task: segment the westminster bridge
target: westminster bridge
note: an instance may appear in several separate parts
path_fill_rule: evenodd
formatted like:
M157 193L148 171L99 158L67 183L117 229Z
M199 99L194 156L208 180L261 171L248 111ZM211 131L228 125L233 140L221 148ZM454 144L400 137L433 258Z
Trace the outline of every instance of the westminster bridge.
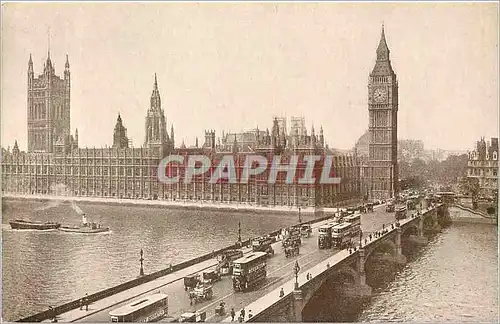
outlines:
M403 241L409 241L418 245L427 245L426 233L437 233L450 222L448 210L444 204L438 204L409 215L409 217L383 227L368 237L361 238L355 249L345 249L305 271L300 272L298 265L295 278L285 283L280 287L245 307L248 310L252 310L252 317L244 320L252 322L303 322L303 312L316 293L325 285L335 284L341 276L343 294L347 297L370 297L372 289L366 283L367 270L365 266L370 258L374 258L399 264L404 265L407 261L403 251ZM231 321L231 318L226 318L224 322Z
M273 245L276 254L268 260L268 275L264 284L256 290L245 293L237 293L233 291L231 277L225 277L213 285L214 299L192 305L187 294L184 290L183 277L214 269L217 263L216 254L220 251L175 265L154 273L147 273L121 285L88 295L89 310L79 308L79 299L46 311L20 320L29 322L50 321L55 313L59 322L109 322L109 312L146 295L160 291L169 295L169 316L173 318L179 317L182 313L195 311L199 312L206 311L208 322L231 321L226 316L215 315L215 309L221 302L225 302L227 311L233 307L238 314L241 309L252 310L253 317L249 320L247 311L246 321L302 321L302 313L315 293L324 286L331 284L331 280L340 276L345 296L365 297L370 295L371 289L366 283L366 278L370 273L364 270L368 260L380 260L405 264L404 243L426 244L426 233L439 231L441 225L445 225L448 214L446 205L440 204L425 207L419 211L409 211L406 219L395 222L394 213L386 213L383 205L376 206L373 213L362 214L361 225L363 234L360 241L356 245L356 250L319 250L317 245L318 227L327 222L331 222L331 218L323 217L312 222L313 232L310 238L304 238L298 256L286 258L281 248L281 243L278 239ZM251 251L248 247L244 247L245 254ZM270 234L277 238L278 231ZM280 291L283 287L284 295L280 297ZM297 264L301 268L296 275ZM236 246L226 247L230 250ZM242 242L244 246L250 242Z

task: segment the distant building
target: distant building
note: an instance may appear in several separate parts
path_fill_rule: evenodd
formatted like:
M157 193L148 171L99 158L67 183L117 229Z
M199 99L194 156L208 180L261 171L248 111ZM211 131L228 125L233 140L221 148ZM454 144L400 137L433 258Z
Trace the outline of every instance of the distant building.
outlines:
M424 143L420 140L405 139L398 141L398 160L403 161L410 162L416 159L424 159Z
M481 196L495 196L498 189L498 138L491 138L491 141L485 141L483 137L482 139L476 143L476 148L472 151L468 152L468 167L467 178L475 178L479 179L480 193Z

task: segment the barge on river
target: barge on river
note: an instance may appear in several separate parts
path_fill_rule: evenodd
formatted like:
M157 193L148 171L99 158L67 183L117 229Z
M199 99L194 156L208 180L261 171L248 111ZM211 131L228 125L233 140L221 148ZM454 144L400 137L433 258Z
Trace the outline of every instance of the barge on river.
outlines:
M25 229L44 230L56 229L60 228L61 224L60 223L50 222L35 222L26 220L22 220L16 219L18 220L11 221L9 222L11 226L12 229L25 230Z

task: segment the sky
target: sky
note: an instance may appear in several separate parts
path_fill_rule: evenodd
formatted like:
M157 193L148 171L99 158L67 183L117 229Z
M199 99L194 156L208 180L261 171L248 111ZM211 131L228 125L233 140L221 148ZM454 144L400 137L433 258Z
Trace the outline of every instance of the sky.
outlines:
M398 138L423 140L425 147L453 150L471 149L480 137L498 137L499 120L498 69L498 3L161 3L2 3L2 16L1 123L2 147L12 146L16 139L22 151L27 148L27 71L29 55L33 57L35 75L42 73L50 39L50 54L57 74L62 75L67 53L71 66L71 130L78 128L80 147L102 147L112 144L113 129L119 112L134 146L139 147L144 143L146 115L156 72L168 129L174 125L177 147L183 142L193 145L197 136L203 142L205 129L213 129L218 133L271 128L273 116L304 116L309 130L313 123L317 131L323 125L326 142L332 147L349 150L368 127L368 76L374 65L383 22L393 67L399 80Z

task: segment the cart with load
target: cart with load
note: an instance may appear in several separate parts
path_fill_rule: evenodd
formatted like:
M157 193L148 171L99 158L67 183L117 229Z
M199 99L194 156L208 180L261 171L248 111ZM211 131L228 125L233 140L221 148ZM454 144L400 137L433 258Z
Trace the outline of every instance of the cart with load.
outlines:
M221 278L220 274L216 271L212 270L213 271L207 271L203 272L202 276L203 280L203 283L207 284L211 284L217 281L221 280Z
M186 290L195 288L200 282L200 281L197 275L190 275L192 276L188 276L184 277L184 289Z
M182 322L205 322L206 318L206 311L202 311L204 312L191 312L183 313L181 316L179 321Z
M272 243L272 239L268 237L261 237L254 239L252 242L252 251L255 252L263 252L267 253L268 257L274 255L274 251L271 245Z
M310 237L312 232L312 228L310 224L303 224L301 227L301 233L302 237Z
M291 257L297 255L299 255L299 246L287 246L285 249L285 257Z
M193 299L195 303L201 302L207 300L211 300L213 296L213 290L211 285L205 285L201 284L199 285L189 292L189 296L192 301Z

